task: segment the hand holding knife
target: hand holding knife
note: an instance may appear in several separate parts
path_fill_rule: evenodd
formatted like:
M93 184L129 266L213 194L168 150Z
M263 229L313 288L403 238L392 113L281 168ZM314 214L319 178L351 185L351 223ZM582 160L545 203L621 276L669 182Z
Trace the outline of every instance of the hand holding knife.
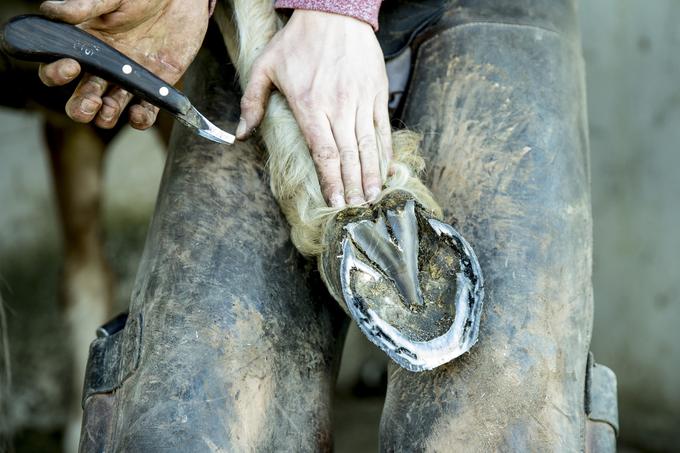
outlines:
M195 131L198 135L218 143L233 144L235 137L215 126L194 107L186 96L128 57L97 38L72 25L54 21L38 15L17 16L5 25L0 36L0 43L7 54L16 58L33 61L47 62L63 58L71 58L77 61L89 72L118 84L138 97L167 111L181 122Z

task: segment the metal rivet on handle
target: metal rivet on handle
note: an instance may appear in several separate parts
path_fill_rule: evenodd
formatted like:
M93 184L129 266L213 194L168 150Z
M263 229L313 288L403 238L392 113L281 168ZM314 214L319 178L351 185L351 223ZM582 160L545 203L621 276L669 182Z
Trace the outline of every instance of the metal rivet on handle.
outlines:
M132 68L130 65L126 64L122 67L122 72L125 74L131 74L132 72Z
M166 87L164 86L159 89L159 94L162 96L167 96L169 93L169 89Z

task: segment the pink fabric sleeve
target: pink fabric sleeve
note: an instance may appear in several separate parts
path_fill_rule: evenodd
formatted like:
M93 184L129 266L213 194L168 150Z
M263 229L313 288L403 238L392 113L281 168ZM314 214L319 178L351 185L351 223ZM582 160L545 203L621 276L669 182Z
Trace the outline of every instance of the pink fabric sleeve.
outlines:
M329 12L353 17L368 23L377 31L378 29L378 14L382 0L276 0L275 7L279 9L302 9Z

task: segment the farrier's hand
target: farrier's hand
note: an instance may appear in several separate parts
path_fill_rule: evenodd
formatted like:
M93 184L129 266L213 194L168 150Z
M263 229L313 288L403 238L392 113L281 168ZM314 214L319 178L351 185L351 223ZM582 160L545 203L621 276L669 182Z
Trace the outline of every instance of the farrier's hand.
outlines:
M243 139L262 121L270 89L275 86L285 95L310 148L316 167L323 195L331 206L339 207L374 200L381 191L381 181L376 133L387 154L391 157L391 141L388 108L388 85L383 55L371 26L354 18L316 11L296 10L285 27L278 32L253 66L251 77L241 102L241 120L236 137Z
M206 31L209 17L208 0L66 0L61 1L45 1L41 6L42 13L49 17L77 25L85 31L103 40L145 67L170 84L176 84L198 52ZM86 123L94 120L97 125L104 128L112 128L132 97L130 93L98 77L86 74L80 82L66 105L66 112L75 121ZM80 65L73 59L63 59L40 67L40 79L48 86L66 85L80 74ZM146 129L154 123L158 109L145 101L129 109L130 124L137 129Z

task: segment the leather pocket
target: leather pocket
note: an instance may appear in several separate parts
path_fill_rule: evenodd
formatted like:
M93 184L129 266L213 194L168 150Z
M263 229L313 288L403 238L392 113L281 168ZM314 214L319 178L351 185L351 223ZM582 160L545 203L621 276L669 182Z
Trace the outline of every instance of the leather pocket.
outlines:
M79 451L83 453L106 451L111 438L114 419L116 392L127 378L131 376L138 367L140 358L141 330L141 315L129 318L125 315L121 315L97 330L98 337L91 343L85 376L82 400L83 418Z

